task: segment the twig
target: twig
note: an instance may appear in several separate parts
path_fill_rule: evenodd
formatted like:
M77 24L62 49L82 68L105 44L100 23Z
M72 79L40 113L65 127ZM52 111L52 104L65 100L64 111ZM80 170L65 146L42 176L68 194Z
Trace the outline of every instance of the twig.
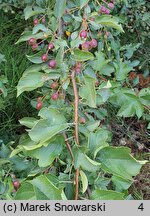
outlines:
M67 148L72 158L72 162L74 165L74 158L71 147L69 143L67 134L64 132L64 136Z
M80 146L79 142L78 127L78 111L79 99L77 87L75 77L75 72L76 71L72 70L72 77L71 75L73 87L74 93L74 116L75 132L75 140L78 146L79 144ZM79 192L79 169L76 170L75 181L75 200L78 200Z

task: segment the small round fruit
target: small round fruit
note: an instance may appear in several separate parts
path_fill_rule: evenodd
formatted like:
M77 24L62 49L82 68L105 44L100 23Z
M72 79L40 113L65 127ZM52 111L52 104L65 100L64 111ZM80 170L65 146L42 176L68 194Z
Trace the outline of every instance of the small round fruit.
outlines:
M81 30L79 36L80 34L80 38L83 39L87 38L88 33L87 32L86 30Z
M42 62L46 62L48 58L48 55L47 54L43 54L41 57Z
M40 101L38 101L38 103L36 105L36 109L38 110L42 109L43 105L44 104Z
M51 68L55 68L57 63L56 64L56 60L52 59L54 60L50 60L48 63L48 66Z
M108 3L108 7L111 9L115 9L113 8L115 7L113 3L109 2L111 3Z
M20 187L20 182L18 180L14 180L16 181L13 181L13 185L16 190Z
M55 101L58 100L59 96L60 95L56 92L52 94L51 99Z
M90 42L90 44L92 48L96 48L98 45L98 43L96 39L92 39Z
M108 9L106 9L105 14L110 14L110 10Z
M77 67L76 66L75 71L78 75L81 71L81 68L80 67Z
M33 25L38 25L39 24L39 20L37 19L38 18L34 19L33 23L35 24Z
M48 46L48 50L51 50L55 48L54 43L52 42L50 42Z
M85 50L90 50L91 47L90 42L84 42L82 45L82 49Z
M105 13L106 11L106 7L102 6L101 5L100 12Z
M58 87L58 83L56 82L52 82L50 86L52 89L57 89Z
M45 17L42 18L42 23L45 23Z
M80 118L80 123L83 124L87 123L86 122L85 118L83 117Z
M76 67L81 68L82 67L82 63L80 62L76 62Z
M35 38L31 38L28 40L28 44L31 45L35 44L36 43L36 39Z
M33 43L32 48L33 51L37 50L38 46L38 44L34 44Z

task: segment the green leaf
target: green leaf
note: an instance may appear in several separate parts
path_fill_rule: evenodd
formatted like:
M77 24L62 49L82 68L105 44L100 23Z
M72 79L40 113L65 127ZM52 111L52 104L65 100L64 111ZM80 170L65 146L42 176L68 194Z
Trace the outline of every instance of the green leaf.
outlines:
M96 56L96 60L92 61L92 68L96 71L100 71L101 73L101 71L108 63L110 61L105 59L105 54L100 51L95 53Z
M31 128L39 121L35 118L31 117L25 117L20 120L19 121L20 124L29 128Z
M126 117L131 117L135 115L135 114L139 117L137 118L141 118L143 114L144 110L144 108L141 103L137 100L138 101L134 100L132 101L131 99L130 101L128 100L120 109L117 114L117 115L123 117L121 116Z
M145 88L140 91L138 97L139 95L139 99L142 104L148 107L150 107L150 88Z
M99 126L100 125L100 121L91 121L87 123L87 129L91 132L95 131Z
M36 34L40 31L44 32L49 34L50 32L51 31L47 28L46 28L44 24L39 24L35 26L34 25L32 32L34 34Z
M61 67L62 63L63 65L64 51L64 46L61 45L61 46L56 56L56 61L58 66Z
M121 177L114 175L113 174L112 181L114 183L116 191L122 192L123 191L128 190L131 185L132 185L133 181L134 180L125 179Z
M44 108L39 112L39 116L42 117L36 125L29 131L29 135L32 140L36 142L45 142L49 140L54 136L60 132L64 130L68 127L68 125L65 118L61 113L54 109L49 108Z
M84 83L85 83L81 88L80 86L79 93L79 94L82 99L82 103L83 103L93 108L96 108L96 98L95 83L95 79L87 76L84 77Z
M131 150L129 148L123 147L107 147L100 150L100 151L97 156L102 165L102 169L106 170L105 171L123 178L126 179L132 180L132 176L136 176L140 171L141 167L142 166L140 162L133 158L131 154Z
M34 157L38 159L38 165L41 167L46 167L51 165L55 159L57 157L61 154L62 150L62 146L65 144L63 136L56 136L55 139L49 141L49 145L46 147L43 146L43 147L37 149L32 151L28 151L27 154L32 157Z
M32 72L34 73L24 74L23 75L19 81L18 85L17 86L17 97L22 93L25 91L31 91L39 87L42 87L45 81L44 78L44 74L39 72Z
M95 158L97 153L102 149L108 146L110 144L106 143L109 142L111 139L111 133L107 130L105 128L102 128L98 129L95 133L91 133L89 134L88 143L90 154Z
M20 139L19 143L19 147L24 149L28 151L29 150L33 150L38 148L44 145L45 147L46 143L41 143L35 142L32 140L31 139L26 133L25 135L23 135Z
M0 53L0 65L1 63L6 61L5 57L6 56Z
M94 55L91 53L87 51L84 51L79 49L75 49L72 54L74 59L76 60L74 61L83 62L81 61L93 60L94 59Z
M119 19L116 17L109 15L103 15L99 16L96 16L96 21L94 21L98 24L99 24L110 27L114 28L122 32L124 32L124 31L121 24L119 24Z
M4 165L5 164L9 163L11 162L7 159L0 158L0 166Z
M150 123L149 123L147 128L150 129Z
M31 181L30 181L35 188L38 189L39 192L44 195L45 198L44 199L46 198L46 200L62 200L62 190L58 189L46 176L42 176L42 175L36 178Z
M82 185L82 193L85 193L88 187L88 180L86 174L81 170L80 169L80 173Z
M21 36L15 44L18 44L22 42L28 41L30 38L34 38L39 39L44 38L44 33L43 32L39 32L39 33L33 35L32 31L25 31L27 32L23 32Z
M131 67L128 63L124 62L123 62L119 61L121 62L115 63L114 64L116 70L115 75L116 75L116 79L119 81L125 80L126 79L128 74L133 68L134 67Z
M26 20L33 16L40 14L44 14L45 13L45 9L43 9L40 7L36 6L32 7L33 6L27 6L24 10L25 20Z
M41 57L43 53L41 51L33 55L30 55L32 56L26 55L26 56L30 62L37 64L41 64L42 62Z
M131 117L135 115L136 114L140 119L143 114L144 110L144 107L142 103L141 102L141 98L138 97L133 89L129 89L125 88L119 89L117 88L115 92L114 97L116 97L116 102L113 97L114 103L119 105L117 106L121 106L120 110L119 110L117 115L120 116L127 117Z
M59 1L61 0L56 0L56 2L54 10L54 15L55 13L56 18L58 18L58 19L62 17L65 11L66 5L66 0L63 0Z
M124 200L124 195L125 194L114 191L110 190L105 190L97 189L94 191L93 192L91 196L91 199L94 200Z
M89 0L80 0L80 9L81 9L88 4Z
M82 169L87 171L90 172L95 172L100 169L100 166L101 164L97 162L90 159L87 155L83 153L79 150L76 150L74 156L74 165L75 169L77 169L81 167Z
M111 76L111 74L115 71L113 66L108 64L106 65L105 65L101 68L100 73L101 74L107 76Z
M15 200L36 200L36 196L33 185L32 184L28 182L25 182L21 184L21 186L17 192L15 198Z
M47 176L41 175L34 179L33 180L24 182L21 186L17 192L16 197L15 195L15 200L60 200L63 198L64 194L62 190L57 188L49 179Z
M30 66L25 70L23 74L25 75L26 74L35 72L39 72L43 70L45 70L43 69L47 66L44 62L44 64L39 64L35 65L35 64Z

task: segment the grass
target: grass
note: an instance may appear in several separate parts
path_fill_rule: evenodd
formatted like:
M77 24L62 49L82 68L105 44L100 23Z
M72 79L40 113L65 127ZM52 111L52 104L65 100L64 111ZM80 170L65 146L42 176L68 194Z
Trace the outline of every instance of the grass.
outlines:
M32 107L31 109L29 94L24 94L16 99L16 86L24 71L29 65L29 63L25 56L29 51L27 46L25 43L17 45L14 44L20 36L24 29L26 24L23 19L21 19L20 15L15 15L17 16L12 17L8 19L8 18L4 16L0 16L0 53L4 54L6 61L0 65L0 75L5 75L8 80L6 87L8 92L8 96L3 100L1 96L0 105L0 119L0 139L9 140L16 136L20 129L20 126L18 122L19 119L25 116L29 116L32 111Z

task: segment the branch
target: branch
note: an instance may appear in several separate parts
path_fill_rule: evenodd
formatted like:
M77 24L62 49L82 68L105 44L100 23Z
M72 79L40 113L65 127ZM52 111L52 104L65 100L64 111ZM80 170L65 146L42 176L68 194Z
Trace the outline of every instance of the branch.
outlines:
M74 95L75 99L74 97L74 116L75 132L75 140L78 146L79 144L80 146L79 142L78 127L78 111L79 99L77 87L75 77L75 72L76 71L72 70L72 75L71 75L73 87ZM79 192L79 169L76 170L75 181L75 200L78 200Z
M73 69L72 73L72 77L71 75L72 80L74 95L75 99L74 100L74 117L75 131L75 138L77 145L79 145L79 141L78 130L78 107L79 99L77 87L75 77L75 72Z

